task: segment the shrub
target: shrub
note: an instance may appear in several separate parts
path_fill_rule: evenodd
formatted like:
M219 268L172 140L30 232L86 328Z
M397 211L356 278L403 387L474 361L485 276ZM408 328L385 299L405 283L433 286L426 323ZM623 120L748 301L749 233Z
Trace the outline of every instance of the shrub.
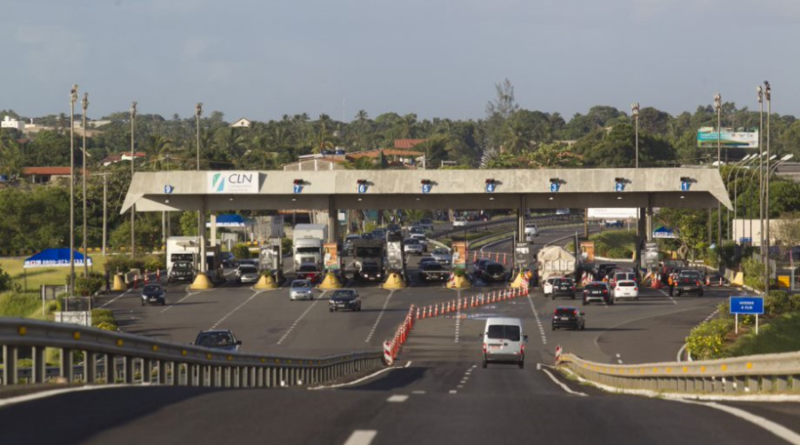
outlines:
M765 267L763 263L754 258L749 258L744 260L741 264L744 277L744 284L758 290L764 290L764 282L763 278Z
M461 277L465 276L466 274L466 273L465 269L459 268L457 268L453 270L453 272L454 276Z
M102 322L93 326L96 327L96 328L109 331L116 331L118 330L118 326L114 324L107 322Z
M162 270L166 268L165 260L165 256L161 255L148 255L143 258L143 269L150 271Z
M30 292L26 293L11 291L0 294L0 316L7 317L28 317L37 310L41 310L41 301L38 292Z
M116 331L118 327L116 320L111 310L103 309L92 309L92 325L97 328L112 331Z
M113 274L117 273L118 271L122 273L129 271L132 266L133 262L130 256L124 255L117 255L108 257L105 266L105 270Z
M282 238L281 241L281 246L282 252L284 255L293 253L292 252L293 242L291 238Z
M19 284L15 283L9 274L0 267L0 292L10 291L8 290L21 291Z
M250 257L250 253L249 248L246 244L240 244L233 245L231 252L237 259L246 259Z
M686 339L687 349L695 359L714 359L726 357L729 354L724 345L725 337L734 327L734 321L730 318L721 318L704 322L694 328Z
M787 292L783 291L771 291L764 300L764 311L767 316L775 317L791 311L792 309L792 303Z
M88 277L86 276L77 276L75 280L75 289L78 294L85 296L89 296L93 295L103 287L105 283L105 276L96 272L90 272Z
M613 247L608 250L606 254L600 256L606 256L610 258L621 259L628 259L632 258L633 253L630 249L623 247Z
M792 295L790 298L790 305L791 309L789 309L793 312L797 312L800 311L800 294L795 294L797 295Z

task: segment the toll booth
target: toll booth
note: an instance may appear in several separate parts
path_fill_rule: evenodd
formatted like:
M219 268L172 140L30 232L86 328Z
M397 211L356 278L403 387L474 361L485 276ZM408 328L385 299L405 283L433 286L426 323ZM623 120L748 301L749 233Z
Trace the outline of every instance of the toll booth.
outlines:
M285 279L283 272L282 256L282 247L280 238L270 238L266 243L261 245L259 255L259 265L261 270L272 270L274 278L278 283L282 283Z

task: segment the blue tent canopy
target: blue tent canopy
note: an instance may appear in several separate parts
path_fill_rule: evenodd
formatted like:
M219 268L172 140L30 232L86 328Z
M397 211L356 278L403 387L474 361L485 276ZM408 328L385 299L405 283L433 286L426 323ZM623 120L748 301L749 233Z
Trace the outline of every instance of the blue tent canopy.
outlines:
M653 231L653 238L660 238L662 239L667 238L676 238L676 236L673 230L669 228L663 226Z
M70 264L70 249L66 248L53 248L46 249L28 258L24 261L23 268L50 267L68 267ZM84 255L76 250L74 253L74 262L76 266L84 266ZM92 259L88 257L88 266L92 266Z
M249 225L253 225L253 221L240 215L236 214L225 214L216 216L216 226L219 227L229 227L227 228L236 227L241 228ZM207 221L205 226L210 227L211 223L209 221Z

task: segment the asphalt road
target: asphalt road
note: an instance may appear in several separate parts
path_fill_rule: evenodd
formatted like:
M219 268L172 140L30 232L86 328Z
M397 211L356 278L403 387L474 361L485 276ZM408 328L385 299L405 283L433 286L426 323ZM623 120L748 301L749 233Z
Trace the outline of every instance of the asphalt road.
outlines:
M556 344L589 359L611 363L635 363L675 359L689 329L710 315L731 290L713 288L703 297L670 297L657 290L643 290L640 301L581 307L586 313L586 331L551 331L549 323L555 307L580 301L545 299L541 293L464 311L453 316L419 320L395 367L360 384L327 390L215 390L184 388L120 388L71 393L0 409L0 444L211 444L230 443L343 444L352 445L385 444L587 443L596 444L761 444L786 443L763 427L707 405L608 394L563 379L549 370ZM170 290L168 306L141 306L135 293L108 298L103 303L115 311L125 331L182 342L191 342L199 329L230 328L244 341L244 350L297 355L314 355L376 348L395 331L411 303L420 305L473 295L491 288L454 291L413 281L410 288L392 292L369 285L358 285L365 307L361 313L329 313L325 294L320 291L314 301L290 302L286 288L264 293L233 285L202 292L188 292L183 285ZM488 369L480 368L481 333L486 317L509 316L522 318L528 338L525 367L490 364ZM800 404L729 404L733 408L771 420L800 434ZM538 245L574 232L574 228L544 231ZM503 251L502 243L485 250Z

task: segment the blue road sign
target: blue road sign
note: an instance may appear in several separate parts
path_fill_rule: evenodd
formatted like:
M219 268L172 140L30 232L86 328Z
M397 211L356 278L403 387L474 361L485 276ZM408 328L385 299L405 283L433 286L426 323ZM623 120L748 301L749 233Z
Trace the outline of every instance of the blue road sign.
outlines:
M730 314L760 315L764 313L764 301L763 297L751 296L744 296L740 297L730 297Z
M430 192L432 188L432 184L428 183L424 183L426 184L422 184L422 193L426 194Z
M550 192L555 193L559 191L560 185L558 182L551 182L550 185Z
M486 183L486 190L488 193L492 193L495 191L496 187L496 183L492 182L488 182L490 183Z
M174 190L174 186L170 185L165 185L164 188L164 193L167 194L171 194Z
M302 192L303 186L302 184L294 184L294 186L293 190L295 194L300 193Z
M684 191L689 191L690 189L690 182L688 181L682 181L681 184L681 190Z
M358 186L358 193L361 194L366 193L367 189L367 184L363 183L359 183Z
M625 185L625 183L623 182L616 182L615 185L615 190L616 192L620 192L624 191Z
M752 241L753 240L749 237L741 237L739 240L739 242L743 244L744 243L751 243Z

